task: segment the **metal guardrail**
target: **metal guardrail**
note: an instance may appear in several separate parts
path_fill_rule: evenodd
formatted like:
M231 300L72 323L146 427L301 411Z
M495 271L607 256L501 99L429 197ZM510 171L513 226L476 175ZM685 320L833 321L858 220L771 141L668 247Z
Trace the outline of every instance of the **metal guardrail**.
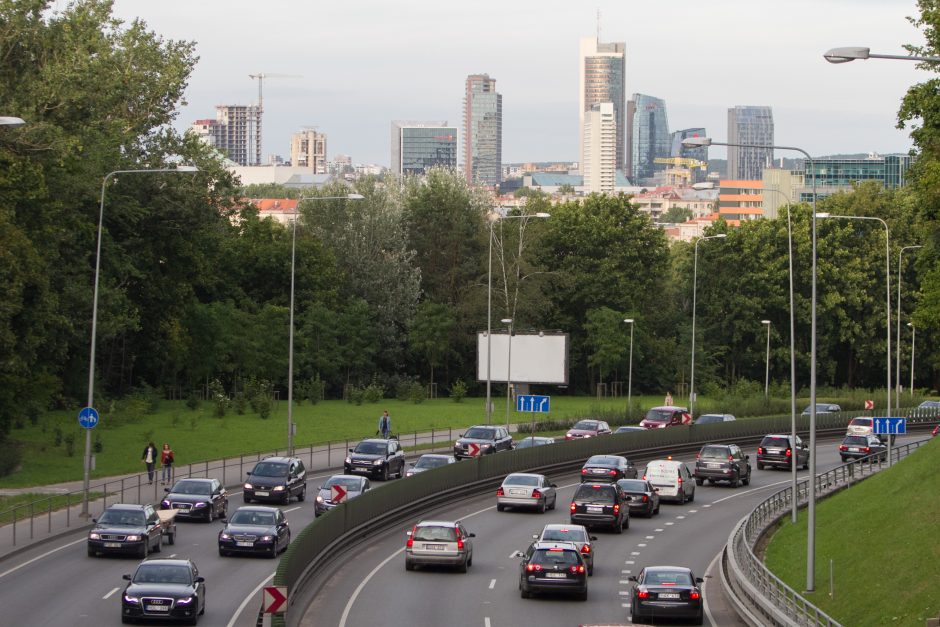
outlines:
M787 487L766 499L736 525L730 535L722 556L722 584L739 613L753 625L813 626L841 627L840 623L818 608L771 572L753 550L766 532L779 520L789 515L792 510L792 487ZM817 496L826 496L850 486L898 462L929 440L921 440L893 448L890 462L865 458L841 465L814 478ZM797 482L797 505L807 504L809 497L809 477Z

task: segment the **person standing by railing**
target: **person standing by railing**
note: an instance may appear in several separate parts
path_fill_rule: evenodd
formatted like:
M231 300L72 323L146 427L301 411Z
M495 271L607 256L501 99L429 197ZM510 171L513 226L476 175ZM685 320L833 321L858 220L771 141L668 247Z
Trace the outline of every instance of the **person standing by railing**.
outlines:
M161 453L162 479L163 486L172 481L172 468L174 461L174 454L168 443L164 443Z
M157 450L153 442L151 440L142 452L142 462L146 465L148 476L149 485L153 483L155 467L157 459Z

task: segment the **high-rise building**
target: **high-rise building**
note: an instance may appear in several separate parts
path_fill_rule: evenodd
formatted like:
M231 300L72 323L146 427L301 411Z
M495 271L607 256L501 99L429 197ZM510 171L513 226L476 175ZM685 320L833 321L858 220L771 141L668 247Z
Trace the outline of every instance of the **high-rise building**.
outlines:
M707 137L705 128L689 128L676 131L671 134L671 145L670 156L688 159L693 159L707 164L708 160L708 146L690 147L684 147L682 143L684 139L696 137ZM703 182L707 175L707 170L700 168L693 168L691 183Z
M728 110L728 144L746 144L760 147L728 147L728 165L727 178L734 180L761 180L764 166L772 164L773 157L774 131L773 117L771 108L766 106L736 106Z
M260 157L256 155L251 140L254 126L257 120L257 107L253 105L216 105L216 120L197 120L191 128L196 134L201 136L205 141L216 148L230 160L242 166L252 165L260 162Z
M616 125L616 169L623 170L625 159L625 118L624 114L625 98L625 42L601 43L597 37L587 37L580 40L579 85L579 153L583 175L585 117L595 104L609 102L613 104L614 118Z
M583 183L586 191L609 194L614 192L616 173L616 127L613 103L606 102L593 105L585 116L583 163Z
M291 166L296 167L303 167L311 169L314 174L327 174L327 136L312 129L306 129L291 135Z
M664 170L665 166L654 163L656 158L665 158L671 156L671 138L669 133L666 109L664 100L643 94L635 93L627 109L633 113L629 125L629 147L631 154L630 162L631 166L630 177L633 183L638 185L652 180L657 170Z
M502 112L502 95L496 92L496 80L491 78L486 74L476 74L467 76L464 106L464 143L463 164L467 182L495 186L501 182Z
M451 168L457 168L457 128L448 126L446 121L432 122L393 121L391 125L391 171L400 177L411 174L424 174L430 167L441 166Z

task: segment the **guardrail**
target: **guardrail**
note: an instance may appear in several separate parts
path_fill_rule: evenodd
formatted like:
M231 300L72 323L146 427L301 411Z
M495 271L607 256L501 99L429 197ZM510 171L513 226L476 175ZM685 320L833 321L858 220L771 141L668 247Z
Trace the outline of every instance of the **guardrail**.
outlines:
M779 520L789 515L792 510L792 487L787 487L763 501L734 527L722 556L722 584L739 613L753 625L775 625L794 626L817 625L829 627L841 627L840 623L818 608L771 572L752 550L767 531ZM894 447L890 462L866 458L844 464L814 478L817 497L826 496L848 487L901 460L929 440L924 440ZM797 483L797 503L805 505L809 498L809 477Z

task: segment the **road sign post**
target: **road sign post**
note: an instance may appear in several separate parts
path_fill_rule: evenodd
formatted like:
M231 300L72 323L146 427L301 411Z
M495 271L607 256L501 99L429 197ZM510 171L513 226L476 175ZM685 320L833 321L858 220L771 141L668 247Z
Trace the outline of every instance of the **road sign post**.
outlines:
M268 614L282 613L286 612L288 595L286 586L266 586L263 590L263 613Z
M345 487L340 485L332 485L331 488L331 500L334 504L338 504L346 501L347 491Z
M516 399L516 411L520 412L549 413L550 409L550 396L534 395L518 395Z
M99 423L99 414L93 407L86 407L79 411L78 417L79 425L86 429L92 429Z
M892 437L901 434L906 434L906 418L902 417L875 417L873 420L873 433L876 435L888 435L887 461L890 466L892 454Z

